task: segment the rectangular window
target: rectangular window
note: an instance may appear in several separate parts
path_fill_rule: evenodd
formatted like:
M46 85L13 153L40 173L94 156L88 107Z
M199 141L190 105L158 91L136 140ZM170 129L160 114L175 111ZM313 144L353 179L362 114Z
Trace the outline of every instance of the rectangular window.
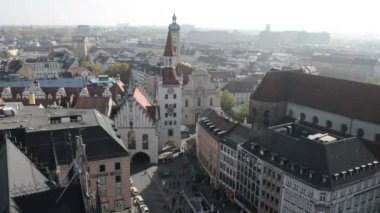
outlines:
M165 108L168 108L168 104L165 104Z
M116 183L120 183L121 181L121 176L120 175L116 175L115 177L115 181Z
M165 118L169 117L168 116L168 113L165 113Z
M168 135L169 137L173 136L173 129L169 129L168 131Z
M176 113L173 113L173 117L176 117Z
M118 162L116 163L115 164L115 170L120 170L121 168L120 163Z
M173 104L173 108L176 108L176 104Z
M99 178L99 182L101 185L105 185L106 183L106 179L107 177L103 175L104 176L100 176Z
M115 209L118 210L124 210L124 200L116 200L115 203Z
M173 98L176 99L177 95L176 97L176 94L173 94Z
M165 99L168 99L168 94L165 94Z
M102 173L100 172L105 172L105 165L103 164L99 166L99 172Z

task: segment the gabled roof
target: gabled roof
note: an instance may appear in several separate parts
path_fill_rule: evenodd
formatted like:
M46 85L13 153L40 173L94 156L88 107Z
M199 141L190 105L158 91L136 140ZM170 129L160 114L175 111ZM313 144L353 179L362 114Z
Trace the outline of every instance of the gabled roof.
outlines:
M109 106L109 102L112 100L111 97L103 97L97 96L99 97L78 97L75 104L74 108L77 109L95 109L104 114L104 115L108 115L108 110L111 110L107 107Z
M49 189L48 180L37 168L34 163L30 161L28 157L16 147L17 146L7 138L1 142L0 153L0 198L0 212L7 212L6 209L9 208L10 199L17 196L25 195L38 192L39 191L44 191Z
M163 85L179 85L179 81L175 70L174 68L163 68L162 73L162 79Z
M56 79L54 80L39 80L40 86L41 88L46 87L56 87L61 88L59 87L70 88L81 88L85 87L85 83L83 79ZM4 82L0 82L0 87L23 87L21 88L29 87L32 85L32 81L31 80L29 81L22 81Z
M249 81L247 80L233 80L235 81L230 81L222 88L222 92L223 90L227 90L232 93L252 93L257 86L258 84L258 82L254 80Z
M168 33L165 49L164 54L164 56L168 57L172 57L174 56L173 41L172 36L170 30Z
M208 119L208 121L212 123L215 127L223 131L227 132L231 130L236 124L236 123L223 116L219 114L213 109L209 108L203 112L203 116Z
M134 92L133 97L139 105L145 109L147 109L147 107L151 106L151 104L147 98L140 90L141 89L137 87Z
M329 112L338 114L373 123L380 124L380 98L379 100L380 89L380 85L369 84L327 77L306 74L294 72L272 71L267 73L251 98L256 101L269 102L290 102Z

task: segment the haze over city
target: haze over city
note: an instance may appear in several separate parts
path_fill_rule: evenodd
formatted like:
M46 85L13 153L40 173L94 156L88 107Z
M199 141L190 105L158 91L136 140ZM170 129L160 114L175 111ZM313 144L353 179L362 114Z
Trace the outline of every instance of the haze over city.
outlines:
M120 24L165 26L169 15L175 11L181 24L191 24L197 27L206 28L241 29L252 30L263 29L266 24L271 24L273 30L297 30L353 33L379 33L380 29L376 29L380 15L377 11L380 3L372 0L354 1L331 1L327 0L313 1L294 0L286 1L271 0L267 1L247 1L243 0L229 1L204 1L198 0L181 2L172 0L152 1L94 0L85 0L81 1L71 0L60 1L54 0L16 0L8 3L9 8L17 8L17 17L14 13L14 10L3 7L0 14L0 25L76 25L80 24L99 25L113 25Z

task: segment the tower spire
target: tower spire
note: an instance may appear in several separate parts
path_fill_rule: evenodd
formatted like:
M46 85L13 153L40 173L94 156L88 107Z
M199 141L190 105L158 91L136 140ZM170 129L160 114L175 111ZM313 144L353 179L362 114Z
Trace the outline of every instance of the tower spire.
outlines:
M168 57L172 57L174 56L173 43L172 35L170 31L168 33L165 49L164 54L164 56Z

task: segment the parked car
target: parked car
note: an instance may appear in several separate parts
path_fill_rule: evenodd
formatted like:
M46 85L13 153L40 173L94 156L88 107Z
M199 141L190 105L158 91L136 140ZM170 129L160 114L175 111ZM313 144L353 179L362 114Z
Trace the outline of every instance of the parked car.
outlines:
M142 205L140 204L144 204L144 200L140 195L136 195L138 196L135 196L135 200L137 204Z
M187 126L183 125L181 125L180 130L182 132L189 132L190 130Z
M131 187L130 189L133 196L135 196L139 194L139 192L137 188L135 187Z
M140 208L141 212L144 213L150 213L150 211L148 207L146 206L148 205L142 204L141 203Z

